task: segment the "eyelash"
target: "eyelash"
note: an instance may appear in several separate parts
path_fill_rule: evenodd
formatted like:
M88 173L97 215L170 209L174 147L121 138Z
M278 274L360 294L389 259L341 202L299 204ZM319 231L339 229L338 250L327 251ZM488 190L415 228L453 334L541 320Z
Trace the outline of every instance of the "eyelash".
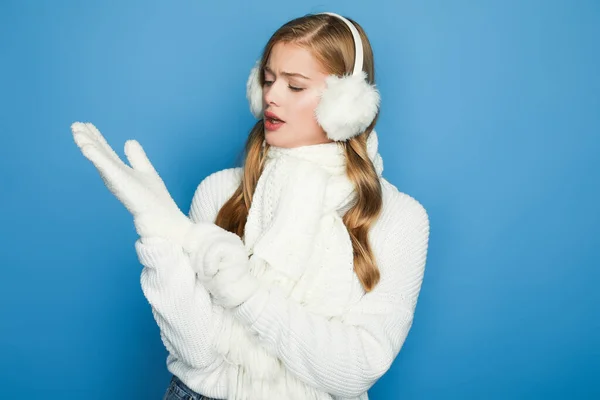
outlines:
M299 88L288 85L288 87L292 90L296 92L299 92L305 89L303 88ZM273 81L265 81L265 85L269 86L269 85L273 83Z

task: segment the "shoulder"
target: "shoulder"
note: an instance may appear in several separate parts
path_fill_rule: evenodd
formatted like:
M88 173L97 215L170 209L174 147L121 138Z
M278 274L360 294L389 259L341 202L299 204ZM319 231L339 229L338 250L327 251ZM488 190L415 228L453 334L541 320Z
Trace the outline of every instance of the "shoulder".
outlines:
M214 222L218 212L225 202L232 196L242 179L243 171L242 166L220 170L212 173L203 179L196 188L191 204L189 216L192 221L196 222L203 221Z
M383 197L383 206L382 211L378 219L374 224L372 228L372 241L382 245L385 244L387 248L390 242L394 245L418 245L426 247L428 242L430 225L428 212L421 202L409 194L400 191L393 185L383 178L381 178L382 191Z
M406 193L400 191L392 184L382 177L383 207L384 213L388 213L400 217L414 217L423 220L429 221L427 210L421 202L414 197Z
M229 168L217 171L210 174L199 183L197 189L207 190L211 190L219 192L235 187L240 183L242 177L243 169L239 166L234 168Z

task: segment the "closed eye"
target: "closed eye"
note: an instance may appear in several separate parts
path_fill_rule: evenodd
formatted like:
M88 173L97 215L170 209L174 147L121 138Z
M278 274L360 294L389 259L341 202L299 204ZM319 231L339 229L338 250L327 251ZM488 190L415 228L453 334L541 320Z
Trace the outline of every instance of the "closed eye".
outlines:
M288 86L292 91L299 92L303 90L305 89L303 88L294 87L290 85L289 85ZM273 81L266 81L265 79L265 85L268 86L272 85Z

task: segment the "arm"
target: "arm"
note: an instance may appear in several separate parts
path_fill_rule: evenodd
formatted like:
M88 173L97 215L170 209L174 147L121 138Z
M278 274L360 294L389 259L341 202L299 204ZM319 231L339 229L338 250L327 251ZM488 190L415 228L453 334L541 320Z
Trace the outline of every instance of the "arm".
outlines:
M258 335L258 339L272 354L281 359L288 370L305 382L337 396L348 397L357 396L366 391L388 370L401 348L411 327L424 272L429 236L429 221L425 209L409 196L402 200L398 197L399 211L392 216L382 214L385 236L378 240L376 250L381 246L379 254L375 249L381 276L380 283L340 318L328 319L322 316L309 313L298 303L286 298L277 290L261 289L235 310L235 315Z
M195 272L191 269L189 258L180 246L168 240L157 237L144 237L137 240L135 247L141 263L144 267L141 274L141 284L143 292L152 307L152 313L160 329L162 341L169 352L180 360L193 367L200 369L210 366L214 367L218 354L212 344L215 333L220 328L222 308L213 304L207 291L197 279ZM222 204L232 192L236 181L234 168L211 174L201 182L194 194L189 214L192 222L212 222Z
M194 272L189 267L189 262L181 247L161 238L147 238L143 240L137 239L135 246L140 262L144 267L142 271L140 280L143 293L151 306L153 315L160 329L161 338L167 350L178 359L195 368L202 369L214 363L217 353L211 344L213 335L219 324L219 314L213 312L212 304L209 295L201 285L197 284Z
M184 248L195 240L186 240L189 231L195 231L196 224L183 214L172 198L165 185L138 142L134 140L128 140L125 145L125 154L130 165L125 164L111 147L97 128L91 123L74 122L71 126L75 142L85 157L94 164L107 187L127 209L133 215L136 231L144 238L166 237ZM135 245L139 255L145 256L141 260L145 267L141 280L143 289L153 307L153 311L162 331L161 336L172 328L175 345L165 342L171 352L176 352L175 346L180 346L180 356L186 356L185 360L192 365L199 366L206 365L214 352L206 345L207 341L193 340L191 334L210 332L204 319L211 314L206 305L207 293L195 289L195 274L190 275L184 268L185 260L179 258L178 250L166 245L161 247L156 244L155 252L148 251L145 255L141 240ZM195 312L200 312L200 322L193 318ZM195 301L199 308L195 309L189 305ZM208 229L212 224L207 223L203 228ZM186 323L191 317L194 321Z

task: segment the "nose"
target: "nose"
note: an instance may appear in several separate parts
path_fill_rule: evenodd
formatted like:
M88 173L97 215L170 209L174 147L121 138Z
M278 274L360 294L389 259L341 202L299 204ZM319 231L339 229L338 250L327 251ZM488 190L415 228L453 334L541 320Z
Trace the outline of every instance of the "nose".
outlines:
M274 81L270 86L265 85L263 88L263 99L266 105L274 104L280 106L282 85L281 84L282 80L278 81Z

